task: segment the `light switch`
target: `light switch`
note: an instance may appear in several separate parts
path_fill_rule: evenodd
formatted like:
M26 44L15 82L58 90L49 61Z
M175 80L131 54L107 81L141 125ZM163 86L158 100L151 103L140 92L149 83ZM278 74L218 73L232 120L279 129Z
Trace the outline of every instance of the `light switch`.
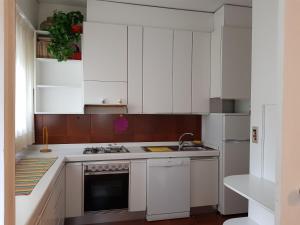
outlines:
M252 143L258 143L258 127L252 127Z

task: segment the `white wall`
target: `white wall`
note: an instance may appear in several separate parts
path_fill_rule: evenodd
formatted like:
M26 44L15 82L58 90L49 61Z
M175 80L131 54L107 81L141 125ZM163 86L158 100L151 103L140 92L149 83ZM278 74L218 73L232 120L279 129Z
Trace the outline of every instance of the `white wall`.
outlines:
M36 27L38 24L38 5L37 0L17 0L17 3L20 8L25 15L27 19L31 22L34 27Z
M84 19L86 19L86 8L84 7L76 6L64 5L60 4L44 3L40 3L38 9L38 26L48 17L53 15L54 10L65 11L65 12L74 11L79 11L84 15Z
M258 133L259 137L259 140L257 144L251 143L251 152L250 172L258 177L262 176L263 160L262 156L263 150L263 144L262 140L263 136L263 106L266 104L274 104L279 106L281 92L279 66L279 49L278 47L279 41L278 10L278 4L279 0L267 0L263 1L259 0L253 0L253 25L252 44L253 48L252 55L252 61L251 106L251 126L257 126L259 129ZM265 178L275 181L270 176ZM278 130L279 128L280 122L278 117ZM276 148L273 154L277 154Z
M4 1L0 0L0 225L4 225L4 165L4 113L4 38L3 33L4 35L4 29L3 25L4 19L3 15L4 13L3 7Z
M94 22L112 23L116 24L139 25L151 27L158 27L180 29L198 31L208 32L212 31L213 27L213 13L206 13L190 11L169 9L126 4L93 0L87 0L87 21Z
M256 126L259 128L258 133L258 143L251 143L250 148L250 173L257 176L277 183L277 158L280 144L281 112L282 79L281 66L281 42L280 33L281 29L279 21L279 4L280 0L253 0L252 7L253 17L252 30L252 66L251 99L251 127ZM275 215L266 210L251 201L249 204L249 217L259 224L269 225L275 224ZM271 124L271 129L264 129L264 124ZM266 136L265 145L263 139ZM264 117L263 111L267 112ZM273 145L275 140L278 144ZM267 142L267 137L271 138Z

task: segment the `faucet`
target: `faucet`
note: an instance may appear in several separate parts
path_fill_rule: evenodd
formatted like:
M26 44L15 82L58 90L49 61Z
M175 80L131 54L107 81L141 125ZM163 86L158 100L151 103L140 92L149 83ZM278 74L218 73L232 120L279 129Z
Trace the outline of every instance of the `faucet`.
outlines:
M178 143L179 141L178 146L178 150L179 152L184 145L185 141L181 140L186 136L191 136L192 137L195 135L192 133L183 133L179 138Z

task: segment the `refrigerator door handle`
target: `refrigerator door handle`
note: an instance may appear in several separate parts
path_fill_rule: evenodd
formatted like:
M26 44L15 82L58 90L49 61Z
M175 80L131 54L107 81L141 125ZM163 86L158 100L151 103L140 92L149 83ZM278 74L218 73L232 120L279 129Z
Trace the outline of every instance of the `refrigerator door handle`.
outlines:
M235 139L225 139L227 140L223 140L223 142L228 143L239 143L250 142L250 139L241 140Z

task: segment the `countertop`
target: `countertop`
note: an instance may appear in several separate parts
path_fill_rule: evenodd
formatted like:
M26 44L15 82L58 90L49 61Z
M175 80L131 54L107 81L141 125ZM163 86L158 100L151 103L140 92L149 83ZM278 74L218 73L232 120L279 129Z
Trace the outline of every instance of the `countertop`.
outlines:
M111 153L92 155L86 155L82 154L84 147L92 147L107 146L109 143L97 144L72 144L50 145L48 146L53 151L49 153L40 153L39 150L42 147L38 145L32 146L26 151L17 154L17 160L21 158L36 157L57 157L56 161L41 179L30 195L16 196L16 225L26 225L33 224L41 213L42 208L45 204L50 193L53 185L65 163L110 160L130 160L139 159L162 158L191 157L208 157L219 156L219 150L201 151L191 151L157 152L145 152L142 146L172 146L177 145L177 142L145 142L141 143L118 143L118 145L124 145L129 151L129 153Z

